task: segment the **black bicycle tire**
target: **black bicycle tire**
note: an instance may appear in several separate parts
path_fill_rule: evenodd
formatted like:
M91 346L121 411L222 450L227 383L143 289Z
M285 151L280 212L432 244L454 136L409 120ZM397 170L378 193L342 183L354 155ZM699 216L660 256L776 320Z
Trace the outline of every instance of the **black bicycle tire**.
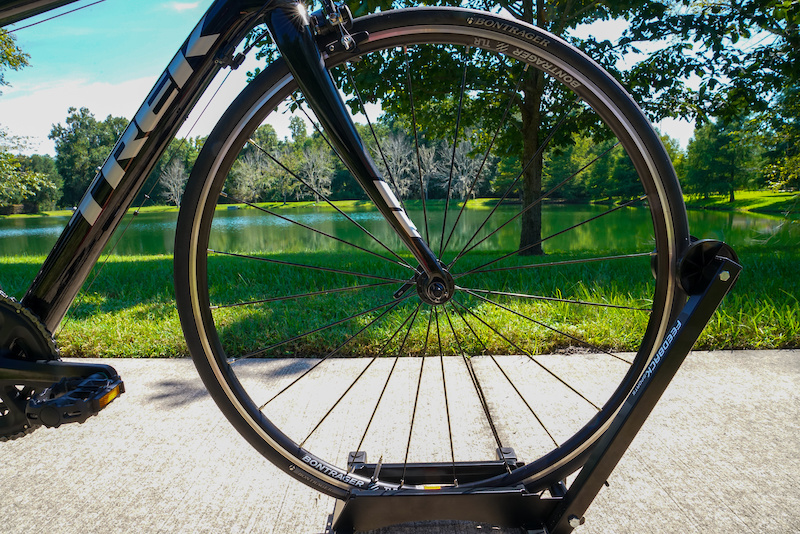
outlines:
M654 353L656 345L685 298L675 283L676 260L688 242L688 226L680 188L668 157L652 127L624 89L588 57L562 40L526 24L486 13L463 9L415 8L371 15L354 21L352 32L369 31L370 40L361 44L363 50L400 44L427 43L437 41L470 44L473 37L484 36L514 45L565 66L562 81L580 79L582 86L573 89L595 108L607 106L613 110L612 130L626 145L636 147L634 164L644 177L645 191L659 202L651 203L657 231L663 233L669 248L669 257L657 257L659 277L656 293L663 300L653 306L662 309L657 331L647 330L649 353L638 355L630 371L609 402L616 411ZM291 78L283 62L279 59L262 72L233 103L210 136L196 163L182 205L175 246L176 296L187 343L204 383L222 411L242 435L262 454L287 473L328 495L343 498L351 488L364 487L369 481L350 476L343 470L314 457L304 464L303 458L309 456L253 406L240 400L248 398L236 379L226 371L224 351L215 337L204 332L203 324L213 323L207 304L209 295L197 281L205 279L205 250L201 236L210 224L214 203L206 201L219 193L222 183L213 179L220 168L228 166L237 153L228 151L234 141L230 133L248 130L246 124L260 120L255 108L269 99L264 96L284 90ZM605 413L556 450L527 465L525 470L483 481L487 485L525 484L531 489L543 489L580 467L609 421L611 414ZM335 64L350 57L341 51L327 58L328 64ZM563 458L560 449L574 447L574 441L580 442L574 453Z

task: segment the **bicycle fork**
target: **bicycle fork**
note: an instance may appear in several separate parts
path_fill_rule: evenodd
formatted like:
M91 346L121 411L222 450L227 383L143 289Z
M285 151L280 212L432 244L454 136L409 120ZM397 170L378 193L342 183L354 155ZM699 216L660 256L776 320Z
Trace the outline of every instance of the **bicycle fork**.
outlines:
M385 181L357 131L317 46L310 20L303 4L290 0L276 5L266 13L265 21L276 45L287 63L309 105L316 115L331 145L375 205L419 263L419 270L414 281L406 284L394 295L398 298L415 284L422 299L431 304L443 304L452 297L454 289L453 279L427 244ZM326 18L325 23L340 27L342 38L341 43L348 51L357 45L343 27L347 17L336 5L326 0L320 15Z

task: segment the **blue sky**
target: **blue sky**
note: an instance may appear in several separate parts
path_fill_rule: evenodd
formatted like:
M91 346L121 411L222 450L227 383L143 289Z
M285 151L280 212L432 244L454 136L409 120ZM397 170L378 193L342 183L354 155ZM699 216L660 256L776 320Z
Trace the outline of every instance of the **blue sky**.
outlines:
M32 143L31 152L54 154L52 142L46 138L52 125L66 121L68 107L88 107L97 119L103 119L110 114L130 118L151 89L156 80L212 1L105 0L107 1L47 22L15 32L17 43L30 57L31 66L19 71L6 72L6 79L12 86L2 88L0 99L0 124L16 136L28 136ZM191 134L184 128L179 135L206 135L224 107L242 87L249 65L245 64L236 71L226 84L225 93L218 98L219 103ZM81 2L17 24L19 27L87 3ZM187 125L194 122L194 118L189 118Z
M14 135L29 137L31 144L29 153L54 153L53 143L46 138L53 124L65 123L68 107L87 107L99 120L111 115L131 118L161 73L212 1L107 0L98 4L14 33L18 44L30 57L31 66L19 71L6 72L6 79L12 86L2 88L0 99L0 125ZM245 85L246 72L256 66L255 60L249 60L231 75L220 93L194 129L189 132L188 125L194 124L197 114L189 117L179 136L207 135L226 105ZM692 133L691 125L673 121L659 126L685 146ZM85 0L15 25L20 27L89 2ZM275 125L281 138L286 135L285 127ZM202 109L206 101L202 100L196 109Z

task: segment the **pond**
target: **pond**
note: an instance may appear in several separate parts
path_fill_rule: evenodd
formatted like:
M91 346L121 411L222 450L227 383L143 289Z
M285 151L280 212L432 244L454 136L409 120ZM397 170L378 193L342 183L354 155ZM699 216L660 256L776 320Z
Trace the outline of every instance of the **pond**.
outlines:
M218 240L212 247L223 247L227 250L304 250L311 241L315 248L336 247L336 242L283 219L262 213L254 209L230 209L218 214L216 220ZM800 221L773 216L713 211L689 211L690 230L697 237L723 240L734 246L759 244L783 246L800 243ZM642 209L626 208L546 242L545 249L571 251L610 248L621 249L646 247L651 240L647 227L648 212ZM68 217L37 217L33 218L0 218L0 255L42 255L48 252L68 221ZM140 213L116 245L113 253L120 255L171 254L174 246L176 212ZM307 207L275 210L281 215L346 240L356 240L361 232L353 223L326 206ZM550 235L606 211L607 207L583 205L545 206L543 235ZM449 250L462 246L482 223L489 209L466 209L459 222L459 230L450 239ZM392 240L391 232L374 210L353 208L346 211L350 217L382 240ZM486 244L508 243L510 250L518 243L519 227L514 222L493 235ZM520 209L517 205L500 207L501 221L510 218ZM411 210L410 215L425 236L422 213ZM444 215L443 208L429 214L432 228ZM128 214L112 240L112 244L116 242L130 219ZM458 215L458 209L448 211L448 228ZM429 236L435 249L442 236Z

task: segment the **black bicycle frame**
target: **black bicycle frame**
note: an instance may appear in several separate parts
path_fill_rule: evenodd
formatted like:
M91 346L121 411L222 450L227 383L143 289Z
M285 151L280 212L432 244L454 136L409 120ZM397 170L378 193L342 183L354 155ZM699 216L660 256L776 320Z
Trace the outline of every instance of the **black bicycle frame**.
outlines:
M103 250L156 163L201 95L218 71L225 66L234 66L236 48L256 25L266 23L306 98L335 148L367 193L420 263L433 300L447 298L452 288L436 257L425 243L381 176L366 150L324 64L304 6L295 0L217 0L211 6L165 70L102 166L21 302L36 315L51 332L58 326ZM0 2L0 23L8 23L70 2L61 0L30 2Z

